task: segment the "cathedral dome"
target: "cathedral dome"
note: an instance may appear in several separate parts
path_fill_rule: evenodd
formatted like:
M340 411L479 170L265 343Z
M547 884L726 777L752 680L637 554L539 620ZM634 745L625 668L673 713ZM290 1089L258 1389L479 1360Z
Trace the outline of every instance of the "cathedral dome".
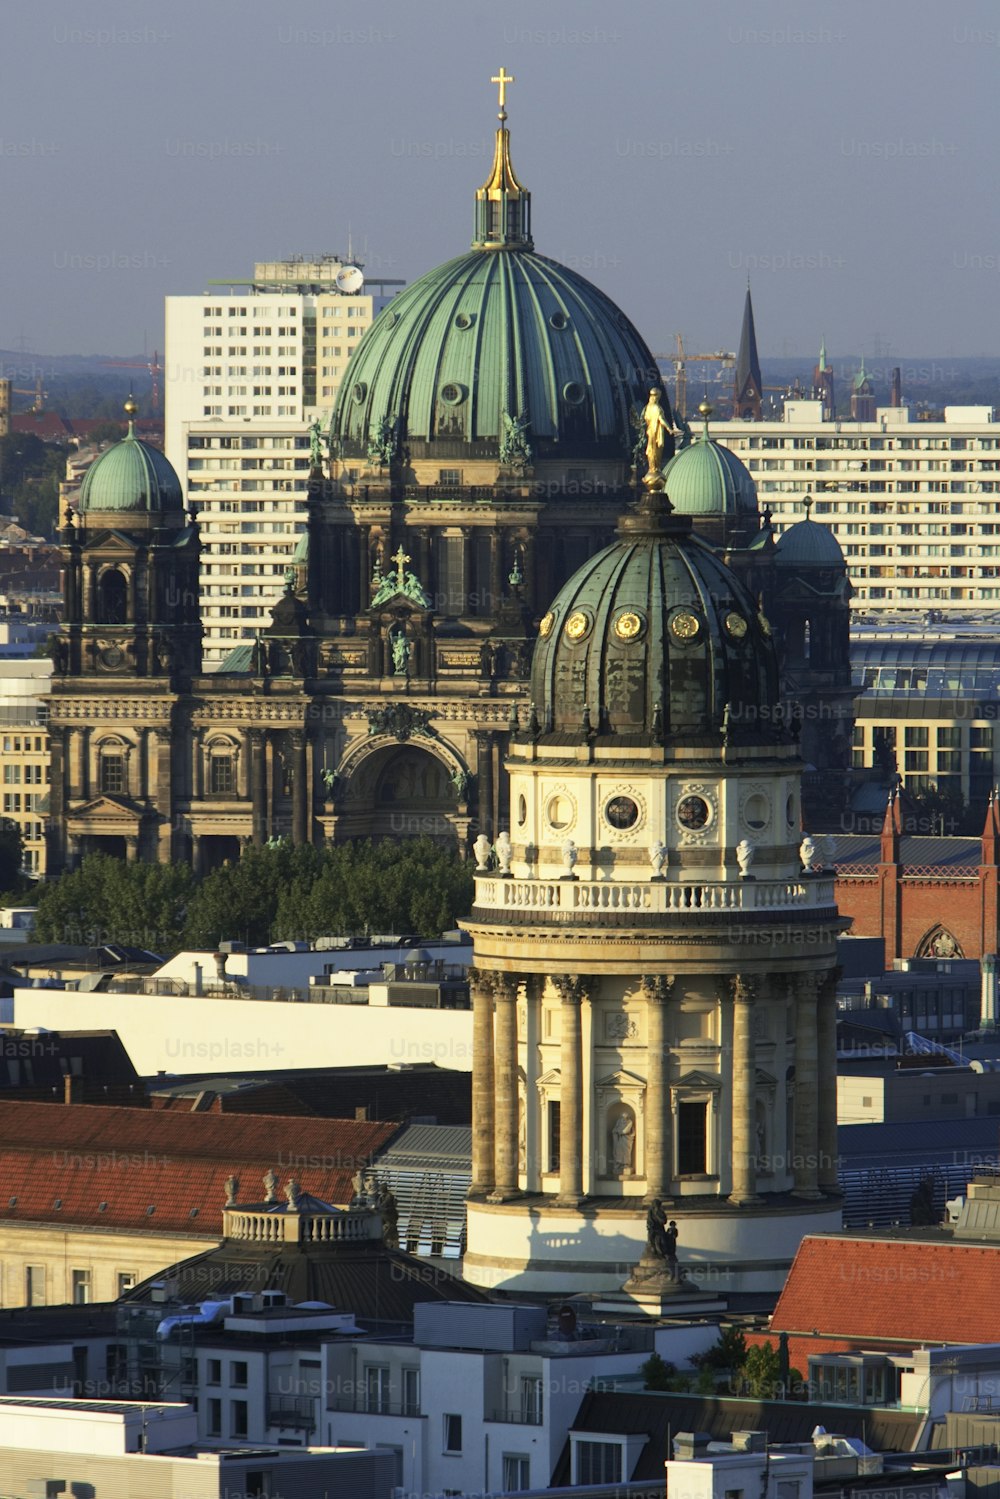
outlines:
M807 518L793 525L778 537L775 548L775 560L780 567L795 567L812 566L827 568L846 568L844 553L836 537L829 527L813 521L808 516L812 501L806 500Z
M757 518L758 511L756 486L748 470L736 455L722 444L710 438L708 424L711 408L704 403L699 409L704 417L703 431L700 436L676 453L665 469L666 488L676 512L692 516L721 515Z
M413 459L440 457L446 463L463 457L526 462L548 458L630 460L635 440L630 414L645 405L651 385L662 386L654 356L627 317L602 291L573 270L535 252L530 233L530 195L514 176L503 109L491 176L477 193L476 230L472 250L434 269L410 285L381 312L351 357L338 393L330 430L334 456L369 458L401 443Z
M707 543L692 531L690 518L669 513L664 495L653 495L621 523L618 540L588 561L566 584L541 622L532 665L532 699L543 733L630 735L663 743L722 732L768 738L779 732L777 661L769 627L745 587Z
M79 506L80 512L154 512L183 509L183 497L180 481L173 467L161 451L137 438L134 432L134 406L130 401L125 408L130 417L127 435L98 458L86 473L80 492Z

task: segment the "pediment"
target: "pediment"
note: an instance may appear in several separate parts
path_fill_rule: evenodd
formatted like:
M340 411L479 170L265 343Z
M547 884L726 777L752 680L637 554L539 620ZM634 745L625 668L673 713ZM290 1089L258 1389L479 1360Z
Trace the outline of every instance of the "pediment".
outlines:
M644 1088L646 1084L646 1079L626 1069L619 1069L596 1080L595 1086L599 1088L620 1089L631 1089Z
M70 808L67 813L67 820L70 825L84 818L91 827L96 823L113 824L118 827L125 825L136 828L144 815L125 799L110 795L103 794L93 799Z
M555 1088L559 1086L561 1081L561 1071L557 1068L553 1068L542 1074L536 1081L536 1085L539 1089L550 1088Z
M721 1089L721 1077L717 1074L707 1073L699 1069L692 1069L680 1076L674 1085L675 1088L695 1089L703 1090L707 1089L715 1091Z
M90 553L97 551L107 551L134 554L136 550L136 542L119 531L104 531L95 536L88 536L86 551Z

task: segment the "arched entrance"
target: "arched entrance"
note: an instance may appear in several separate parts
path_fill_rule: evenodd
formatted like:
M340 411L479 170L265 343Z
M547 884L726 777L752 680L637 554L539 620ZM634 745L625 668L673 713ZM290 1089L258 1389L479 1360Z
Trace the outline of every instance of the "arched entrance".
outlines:
M428 836L451 845L464 843L467 819L451 769L438 754L411 741L391 743L373 750L347 769L347 787L338 805L336 839L363 838L399 840Z

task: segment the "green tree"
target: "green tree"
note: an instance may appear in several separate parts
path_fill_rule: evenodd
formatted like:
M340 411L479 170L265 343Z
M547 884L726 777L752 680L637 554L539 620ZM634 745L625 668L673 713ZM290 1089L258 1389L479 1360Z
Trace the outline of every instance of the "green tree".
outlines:
M23 844L21 832L17 824L10 819L2 818L0 822L0 891L7 892L16 890L22 883Z
M757 1398L772 1398L777 1394L780 1383L780 1368L778 1352L770 1342L748 1348L742 1368L742 1384L747 1394Z
M665 1361L659 1353L653 1352L649 1358L638 1368L644 1378L644 1389L658 1391L669 1391L673 1386L677 1371L674 1365Z
M715 1371L732 1372L740 1370L743 1366L747 1353L745 1337L741 1328L731 1325L721 1329L717 1343L703 1354L692 1360L699 1368Z
M237 862L225 864L205 877L193 894L184 931L185 945L198 948L215 947L223 939L241 940L250 945L266 945L274 937L278 909L284 891L291 887L300 888L303 881L310 885L316 879L322 855L310 845L293 846L290 842L283 841L262 846L248 845Z
M127 863L103 853L86 856L78 869L42 886L35 928L40 940L92 944L116 943L147 948L163 955L177 950L195 883L189 866L182 864Z

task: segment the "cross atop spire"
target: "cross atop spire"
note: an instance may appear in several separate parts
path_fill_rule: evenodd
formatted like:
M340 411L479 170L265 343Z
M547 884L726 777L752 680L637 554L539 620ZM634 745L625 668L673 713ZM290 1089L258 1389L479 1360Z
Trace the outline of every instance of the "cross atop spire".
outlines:
M506 86L516 81L513 75L507 75L502 65L498 75L491 77L491 82L499 85L499 113L498 118L505 120L507 116L505 107L506 93Z

